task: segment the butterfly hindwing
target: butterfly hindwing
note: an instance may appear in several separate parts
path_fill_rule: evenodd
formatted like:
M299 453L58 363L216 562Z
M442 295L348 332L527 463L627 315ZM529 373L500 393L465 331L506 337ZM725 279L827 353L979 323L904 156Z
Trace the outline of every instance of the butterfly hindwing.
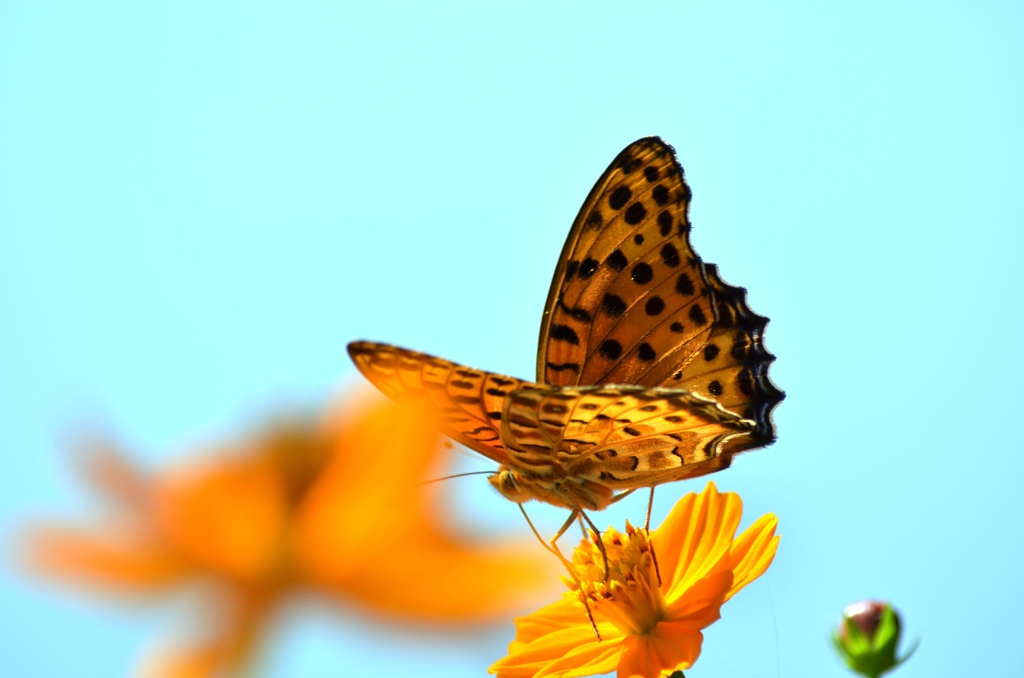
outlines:
M701 465L715 458L723 444L750 431L755 424L723 408L713 400L682 389L650 389L635 386L563 388L533 386L513 392L506 400L502 439L509 455L518 466L546 475L588 480L615 489L627 489L657 484L696 474Z
M528 386L529 382L503 375L472 369L434 356L380 343L359 341L348 344L349 354L361 373L383 392L394 399L415 398L427 404L437 415L443 432L459 442L499 463L505 463L509 461L500 439L500 431L503 403L506 393Z
M691 194L671 146L654 136L630 144L608 167L583 204L566 241L550 289L541 326L537 368L538 381L558 386L622 383L652 385L668 379L704 343L714 317L710 294L700 261L690 245L688 210Z

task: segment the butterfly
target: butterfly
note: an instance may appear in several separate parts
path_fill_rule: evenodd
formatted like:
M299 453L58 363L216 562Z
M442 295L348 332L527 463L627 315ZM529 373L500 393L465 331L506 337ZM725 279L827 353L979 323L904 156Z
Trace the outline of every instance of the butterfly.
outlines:
M704 264L689 244L691 194L673 148L656 136L631 143L613 160L588 195L573 224L555 270L541 323L536 382L471 368L433 356L385 344L363 341L349 343L348 352L361 373L392 399L415 398L427 403L438 414L446 435L501 465L488 479L503 496L516 503L537 500L573 510L569 522L584 510L599 510L636 489L711 473L729 467L734 454L770 444L775 438L772 409L785 397L767 375L773 357L762 341L768 319L753 312L746 303L746 289L725 284L714 264Z

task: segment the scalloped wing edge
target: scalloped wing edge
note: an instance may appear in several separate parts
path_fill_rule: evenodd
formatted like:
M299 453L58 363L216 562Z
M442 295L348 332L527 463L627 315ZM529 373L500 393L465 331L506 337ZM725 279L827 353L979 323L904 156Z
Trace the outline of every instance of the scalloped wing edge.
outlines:
M750 372L755 396L741 415L756 422L754 429L748 435L728 441L723 448L723 455L728 458L735 454L769 445L777 439L773 417L774 408L785 398L785 393L774 384L769 374L770 365L776 358L764 345L764 334L770 319L753 311L748 304L746 288L730 285L723 280L716 264L704 263L705 275L715 295L716 326L721 318L718 303L725 302L736 310L735 325L750 337L749 354L744 361L744 365Z

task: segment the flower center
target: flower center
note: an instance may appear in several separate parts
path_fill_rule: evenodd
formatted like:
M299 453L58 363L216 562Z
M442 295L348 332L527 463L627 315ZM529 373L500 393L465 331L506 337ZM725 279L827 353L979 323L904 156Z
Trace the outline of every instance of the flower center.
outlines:
M602 534L600 540L607 554L608 576L604 572L604 559L596 537L593 533L575 549L572 561L576 579L562 578L570 589L566 595L573 597L582 605L585 598L593 612L609 620L624 634L643 635L654 629L666 617L666 605L660 587L652 548L645 530L635 528L627 522L624 535L611 527Z

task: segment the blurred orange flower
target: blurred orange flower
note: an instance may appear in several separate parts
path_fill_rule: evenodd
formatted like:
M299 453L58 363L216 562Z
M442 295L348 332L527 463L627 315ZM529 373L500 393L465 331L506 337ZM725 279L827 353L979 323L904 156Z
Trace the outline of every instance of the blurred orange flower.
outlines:
M557 602L516 621L517 633L507 655L489 669L500 678L528 678L586 676L617 671L619 678L657 678L691 666L698 659L703 638L701 630L720 618L720 605L767 570L775 554L780 537L774 535L778 520L772 513L763 516L737 538L733 538L743 512L740 497L732 493L720 494L710 481L701 494L687 494L677 503L661 527L651 534L627 524L625 534L610 528L600 536L608 557L609 573L606 578L601 553L595 538L583 541L573 554L574 578L565 578L570 590ZM596 638L581 599L586 597L601 639Z
M214 618L214 629L206 643L166 651L148 661L142 675L179 678L209 676L243 669L270 613L285 594L303 588L354 601L379 612L422 620L459 621L501 618L542 592L557 565L539 550L515 545L487 548L456 538L441 528L431 488L415 484L439 474L444 455L432 420L411 405L353 403L317 425L276 425L265 434L150 479L109 449L94 455L86 469L93 484L117 502L114 520L101 531L85 532L66 527L40 526L30 530L27 550L30 567L45 575L137 593L162 591L176 584L201 580L212 582L216 594L202 618Z

